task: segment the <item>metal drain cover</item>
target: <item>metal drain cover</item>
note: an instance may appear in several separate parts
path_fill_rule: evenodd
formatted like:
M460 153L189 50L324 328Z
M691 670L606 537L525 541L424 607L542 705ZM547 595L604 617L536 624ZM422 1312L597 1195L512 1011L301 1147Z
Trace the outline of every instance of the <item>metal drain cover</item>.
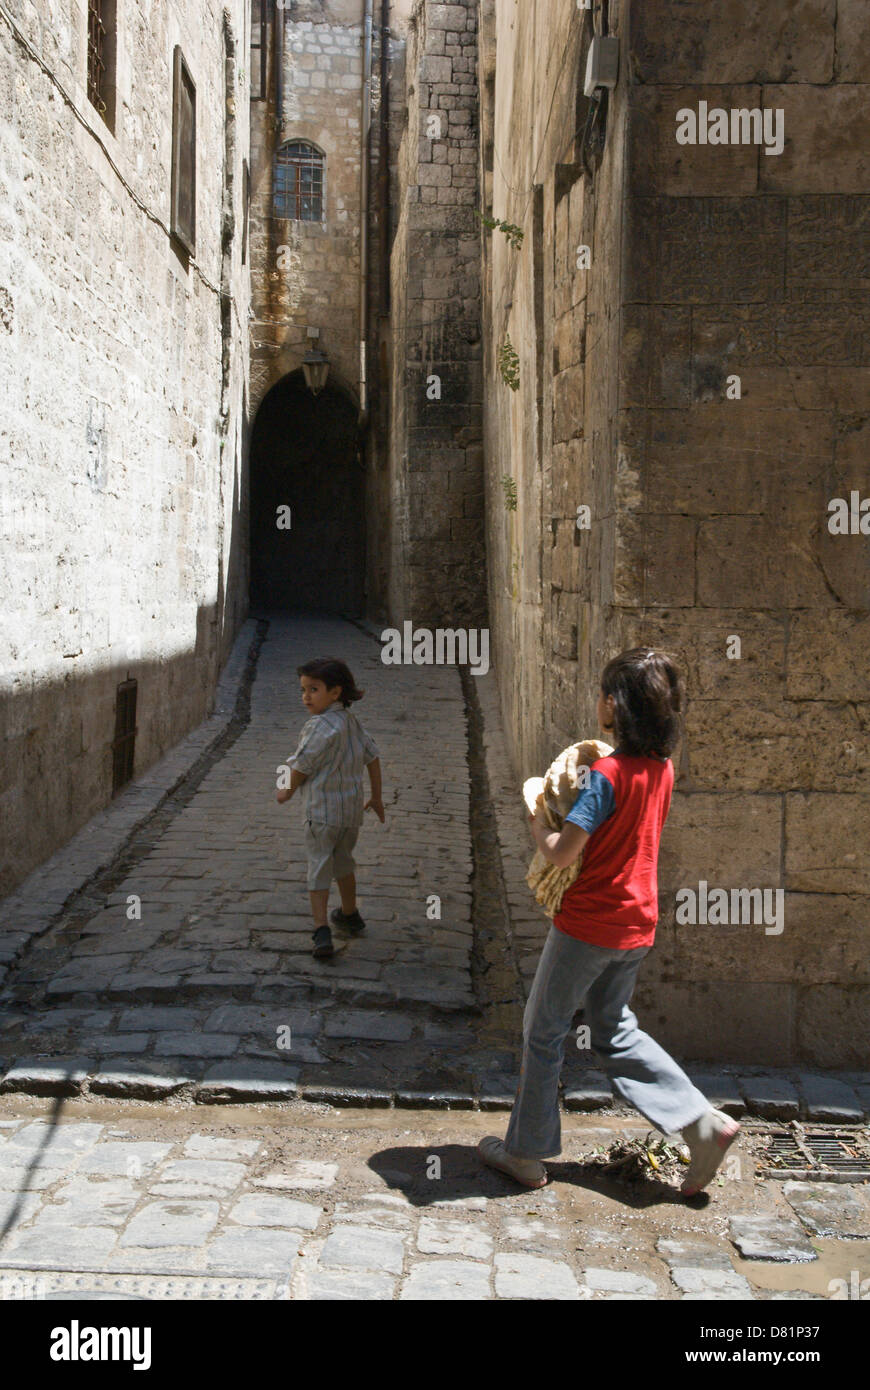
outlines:
M794 1121L788 1128L769 1131L759 1136L760 1146L758 1157L761 1177L769 1178L803 1180L822 1180L830 1182L870 1182L870 1145L865 1131L806 1127Z

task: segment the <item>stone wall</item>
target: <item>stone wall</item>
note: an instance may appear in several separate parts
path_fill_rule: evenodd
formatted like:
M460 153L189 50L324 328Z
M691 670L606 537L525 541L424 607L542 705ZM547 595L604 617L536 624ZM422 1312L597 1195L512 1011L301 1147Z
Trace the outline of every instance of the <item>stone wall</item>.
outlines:
M278 118L274 50L276 27L273 9L268 27L268 97L251 103L252 196L250 230L253 319L251 323L251 413L253 417L266 391L288 372L297 369L310 346L318 346L330 357L330 378L341 381L359 406L360 109L362 70L360 6L357 0L299 0L283 12L283 109ZM312 142L325 156L323 215L322 221L293 221L273 215L274 152L283 141L296 139ZM307 336L308 326L321 329L319 342L313 345Z
M546 8L498 6L481 29L483 125L493 133L492 211L526 232L519 252L493 231L484 251L487 529L494 650L518 777L540 771L565 741L594 731L595 685L606 657L640 640L671 648L686 674L689 702L675 800L662 845L660 927L636 997L644 1019L663 1042L693 1057L865 1066L870 977L866 950L870 860L867 847L870 688L866 655L870 561L866 536L830 532L831 499L867 496L868 304L863 261L870 174L867 152L870 50L858 0L797 1L785 17L773 7L649 0L608 5L610 31L620 38L620 77L607 102L604 148L587 140L588 173L579 146L588 106L581 92L590 21L570 0L547 0ZM783 931L769 934L763 924L677 925L674 895L705 880L712 887L782 890ZM710 107L783 111L783 152L768 155L760 143L678 144L679 111ZM500 380L494 355L508 334L520 357L520 390L514 395ZM517 510L506 511L500 482L504 473L516 480ZM590 507L590 529L576 528L578 505Z
M241 266L242 162L247 153L247 94L236 71L248 31L246 0L120 4L114 108L109 126L87 99L87 3L73 0L51 6L50 16L22 0L9 0L0 24L0 375L5 383L0 442L3 537L0 584L7 597L0 620L2 892L9 890L111 798L116 687L129 676L138 680L135 774L141 773L207 714L220 667L246 608L238 580L243 396L246 379L247 272ZM174 45L180 44L196 87L197 149L196 246L189 260L169 236Z
M329 381L360 411L360 123L362 76L362 0L296 0L283 11L282 115L278 121L275 53L276 25L271 6L267 38L267 86L265 99L251 102L252 192L250 233L253 314L251 325L251 422L267 392L286 375L299 369L309 347L318 346L330 359ZM360 423L366 464L367 608L373 615L386 613L389 570L394 560L390 540L392 502L388 482L388 414L391 361L391 319L380 313L380 149L381 7L378 0L373 7L370 155L368 341L366 370L368 417ZM274 154L282 141L292 139L312 141L325 155L323 218L318 222L293 221L273 215ZM388 57L391 96L388 126L388 153L391 214L387 235L391 240L397 219L397 158L404 118L404 40L413 0L391 0ZM360 517L345 515L336 524L360 525ZM308 327L321 330L316 343L308 337Z
M422 2L413 9L406 51L407 122L399 156L399 218L392 254L392 321L393 349L389 483L391 510L389 613L394 623L409 620L423 625L478 626L485 616L482 453L482 402L479 243L477 157L476 0L446 5Z

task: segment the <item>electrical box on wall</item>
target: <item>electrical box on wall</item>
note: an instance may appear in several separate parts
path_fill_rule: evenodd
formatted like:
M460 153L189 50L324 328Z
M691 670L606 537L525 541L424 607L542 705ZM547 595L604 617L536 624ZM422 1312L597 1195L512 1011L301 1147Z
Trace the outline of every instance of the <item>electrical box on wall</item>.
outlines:
M617 36L593 36L589 49L584 86L584 93L587 98L592 96L598 87L613 88L617 83L619 64L619 40Z

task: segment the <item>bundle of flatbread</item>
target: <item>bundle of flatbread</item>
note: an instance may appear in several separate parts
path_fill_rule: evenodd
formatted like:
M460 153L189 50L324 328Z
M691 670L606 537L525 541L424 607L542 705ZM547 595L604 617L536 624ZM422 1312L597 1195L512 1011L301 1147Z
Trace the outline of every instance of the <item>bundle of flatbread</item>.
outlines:
M544 778L529 778L523 784L523 797L530 813L540 815L551 830L561 830L565 818L575 803L581 787L581 769L612 753L612 747L598 740L589 739L570 746L561 752L549 768ZM579 874L584 853L569 865L561 868L549 862L537 848L525 878L540 905L552 919L560 908L563 895Z

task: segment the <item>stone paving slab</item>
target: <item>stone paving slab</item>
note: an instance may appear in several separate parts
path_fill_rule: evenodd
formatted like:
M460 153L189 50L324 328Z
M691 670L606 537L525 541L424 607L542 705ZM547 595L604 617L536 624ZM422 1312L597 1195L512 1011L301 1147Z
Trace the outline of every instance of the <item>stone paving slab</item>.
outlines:
M6 1070L0 1088L5 1091L24 1091L34 1095L73 1095L77 1093L88 1075L94 1068L94 1062L80 1056L72 1057L43 1057L24 1057Z
M688 1073L692 1081L710 1101L712 1105L729 1115L739 1118L745 1113L747 1106L740 1084L733 1075L721 1070L692 1070Z
M860 1187L850 1188L838 1183L788 1181L784 1184L783 1195L806 1229L812 1234L824 1237L834 1236L866 1239L870 1238L870 1201L862 1197Z
M799 1086L808 1119L812 1123L852 1124L862 1122L864 1108L861 1099L853 1087L833 1077L804 1073L799 1076Z
M504 1253L495 1256L495 1291L499 1298L530 1300L575 1300L580 1298L580 1289L577 1279L567 1263L525 1254Z
M562 1098L565 1109L569 1111L592 1111L606 1108L612 1105L614 1100L611 1086L605 1074L594 1070L583 1073L582 1079L573 1074L566 1082Z
M88 1079L88 1091L96 1095L115 1096L158 1100L193 1086L197 1078L188 1061L178 1064L175 1058L158 1061L135 1058L106 1059Z
M490 1273L488 1267L461 1260L439 1260L412 1266L400 1294L401 1300L426 1301L480 1301L490 1298Z
M742 1255L748 1259L794 1262L815 1260L817 1256L799 1221L782 1216L759 1213L730 1218L731 1238Z
M798 1092L795 1086L783 1076L778 1077L770 1074L759 1076L741 1077L741 1085L748 1109L754 1114L770 1120L786 1120L798 1118L800 1105Z
M404 1243L400 1235L363 1226L347 1226L333 1232L328 1238L320 1255L320 1264L345 1268L360 1268L397 1274L401 1273L404 1259Z
M684 1299L719 1301L752 1298L751 1289L748 1280L732 1269L711 1269L706 1267L672 1266L670 1272L673 1283L682 1292Z

